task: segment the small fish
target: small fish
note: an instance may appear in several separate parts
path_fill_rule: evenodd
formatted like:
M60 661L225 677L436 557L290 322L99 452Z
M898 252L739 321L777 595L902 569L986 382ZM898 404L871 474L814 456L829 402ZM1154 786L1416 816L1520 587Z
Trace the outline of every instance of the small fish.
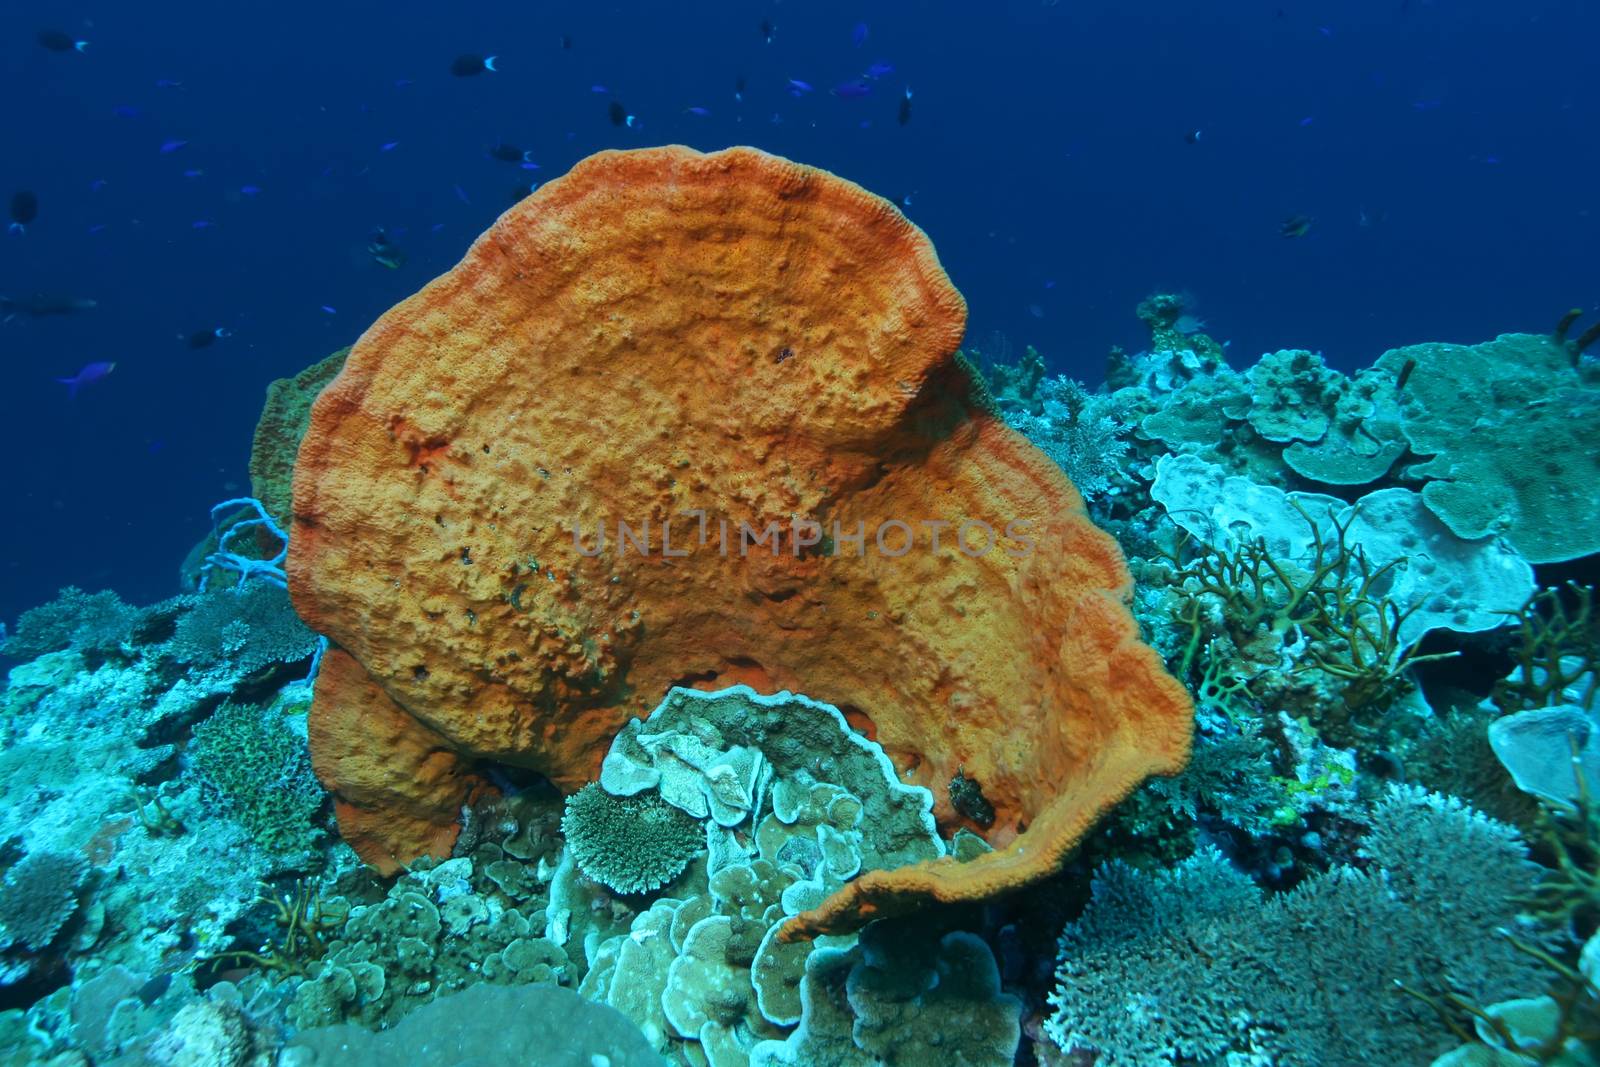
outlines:
M911 108L912 92L909 86L906 87L898 109L898 123L903 126L907 125L910 121L911 117Z
M489 157L496 160L512 163L521 163L531 161L532 153L524 150L513 144L505 142L500 142L491 146L486 150Z
M869 35L869 28L867 24L863 22L856 24L852 32L852 42L854 47L861 48L866 42Z
M882 61L875 61L868 66L863 76L869 79L876 80L881 78L886 75L894 72L895 68L892 64Z
M1314 222L1314 217L1301 214L1297 214L1289 217L1281 223L1278 231L1280 238L1291 239L1303 237L1308 233Z
M860 99L870 95L872 91L871 85L859 78L836 85L831 91L833 95L842 99Z
M394 87L396 90L407 88L415 84L414 79L404 78L394 80Z
M253 197L259 195L261 191L260 187L252 184L248 184L240 187L239 191L241 195Z
M183 171L183 177L191 179L204 176L205 172L201 169L195 168L191 168ZM102 187L105 183L102 181L96 184Z
M14 234L23 234L28 225L35 221L38 215L39 203L37 195L28 189L15 192L10 202L10 220L9 231Z
M470 205L472 202L465 190L458 184L452 186L453 191L459 200L465 204Z
M326 314L331 315L336 315L337 311L334 307L325 304L320 306L320 310Z
M164 141L159 148L160 154L169 154L183 148L189 144L188 140L177 139Z
M629 112L619 101L612 100L608 107L608 113L611 123L616 126L625 126L633 129L637 123L637 117Z
M598 95L609 95L610 91L608 87L600 84L591 84L591 93Z
M116 363L101 361L87 364L75 375L69 378L57 378L56 381L67 386L69 399L75 398L80 388L102 380L114 371Z
M734 98L736 102L742 102L744 93L746 86L746 81L745 76L741 75L736 78Z
M684 109L686 113L700 117L709 117L711 113L709 109L701 106L692 106Z
M53 294L40 293L21 297L0 296L0 312L4 312L5 322L21 315L36 318L59 315L68 315L83 311L91 310L97 306L97 300Z
M1190 144L1198 144L1202 138L1202 129L1196 128L1185 133L1185 141Z
M70 52L84 53L88 47L89 41L76 39L69 34L59 30L51 29L46 29L38 32L36 39L41 46L50 51L59 53Z
M391 141L380 145L380 152L389 152L394 150L401 143L398 141Z
M769 18L763 18L760 25L760 33L765 43L771 44L776 29Z
M452 75L459 77L470 77L479 75L485 72L494 72L498 71L497 63L499 59L497 55L481 56L470 54L462 54L455 58L450 67Z
M404 254L390 239L384 229L380 228L375 231L367 247L367 251L374 261L389 269L397 269L404 264Z
M1298 125L1303 128L1308 127L1313 124L1315 120L1314 116L1306 116L1299 121Z
M814 91L814 87L810 84L802 80L798 79L790 78L787 83L790 89L791 95L798 97Z
M187 344L190 349L202 349L212 346L217 340L231 336L231 331L223 327L217 327L212 329L199 331L187 335Z
M197 230L203 230L212 228L214 224L210 219L199 219L191 223L191 228Z
M154 86L162 89L177 88L183 88L184 82L176 80L163 78L155 81Z

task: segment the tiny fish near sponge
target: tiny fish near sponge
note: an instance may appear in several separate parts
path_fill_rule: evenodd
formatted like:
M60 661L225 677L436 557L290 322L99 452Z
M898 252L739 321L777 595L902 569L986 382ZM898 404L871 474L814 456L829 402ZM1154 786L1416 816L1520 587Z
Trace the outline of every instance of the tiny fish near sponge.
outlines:
M834 704L885 750L905 779L931 789L946 829L969 822L951 805L947 785L960 771L995 812L984 836L999 850L963 864L947 858L862 877L795 926L796 933L848 928L927 899L975 899L1047 876L1098 816L1149 775L1175 773L1187 759L1193 713L1187 694L1137 636L1124 560L1056 466L991 413L957 355L966 311L925 236L891 204L838 177L743 147L710 154L669 147L596 154L507 211L452 270L385 314L354 346L342 371L317 398L294 471L289 586L301 616L335 643L319 675L309 727L314 769L334 795L342 834L381 871L450 847L462 804L492 787L476 768L485 761L534 769L569 791L595 778L611 740L629 719L646 715L672 685L790 689ZM621 523L643 539L601 547L595 531ZM797 516L828 535L790 536ZM742 528L771 538L747 544Z

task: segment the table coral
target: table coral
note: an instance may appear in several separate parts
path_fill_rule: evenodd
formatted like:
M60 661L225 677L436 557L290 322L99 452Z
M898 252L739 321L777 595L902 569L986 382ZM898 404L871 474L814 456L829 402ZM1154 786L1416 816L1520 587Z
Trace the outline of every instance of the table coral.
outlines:
M1546 335L1508 334L1479 345L1423 344L1392 350L1380 357L1375 366L1407 378L1401 405L1401 428L1415 453L1433 458L1412 468L1411 475L1428 479L1422 490L1425 502L1456 535L1470 539L1498 532L1530 563L1562 562L1600 551L1600 497L1593 490L1600 467L1600 385L1592 363L1578 363L1567 347Z
M1175 772L1188 754L1191 708L1186 694L1142 643L1126 604L1131 582L1113 540L1088 522L1080 498L1049 461L975 401L970 376L954 359L966 314L924 235L888 203L839 178L742 147L708 155L674 147L594 155L507 212L451 271L390 311L357 342L342 373L319 396L295 468L290 588L302 616L341 647L320 673L310 733L316 770L334 792L345 837L381 869L448 847L475 759L533 768L569 791L594 778L603 743L675 683L802 689L837 705L880 742L910 779L935 791L941 820L958 822L944 787L963 766L996 809L991 856L864 875L810 927L844 927L927 898L971 899L1045 877L1097 817L1149 774ZM595 530L622 526L615 541L589 548ZM721 530L738 543L718 552Z

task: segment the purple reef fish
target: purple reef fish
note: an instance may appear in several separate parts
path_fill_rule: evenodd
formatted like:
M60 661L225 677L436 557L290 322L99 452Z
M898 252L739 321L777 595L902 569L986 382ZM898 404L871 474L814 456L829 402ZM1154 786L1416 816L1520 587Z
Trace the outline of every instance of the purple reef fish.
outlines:
M57 378L56 381L67 386L69 398L75 397L79 389L99 381L111 374L115 367L115 362L100 361L87 364L75 375L70 378Z

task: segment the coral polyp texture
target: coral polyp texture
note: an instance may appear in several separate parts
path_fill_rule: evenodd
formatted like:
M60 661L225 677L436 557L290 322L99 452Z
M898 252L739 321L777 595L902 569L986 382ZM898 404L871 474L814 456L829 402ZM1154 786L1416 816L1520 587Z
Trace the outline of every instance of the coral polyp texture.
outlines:
M861 876L795 925L798 935L848 927L928 899L975 899L1047 876L1096 818L1148 775L1176 772L1188 756L1192 704L1140 637L1127 605L1131 581L1115 542L1087 519L1080 496L1046 457L989 411L956 355L966 310L924 235L887 202L833 175L742 147L711 154L672 147L596 154L506 212L453 269L390 311L365 333L315 405L295 468L289 584L298 611L337 646L324 660L309 725L314 769L335 795L341 830L365 860L383 870L450 849L463 801L490 788L475 768L485 760L537 770L568 792L597 777L610 739L676 685L802 691L833 704L885 751L907 782L930 789L946 830L963 823L946 790L958 772L977 784L995 816L983 834L998 850L963 864L950 857Z

